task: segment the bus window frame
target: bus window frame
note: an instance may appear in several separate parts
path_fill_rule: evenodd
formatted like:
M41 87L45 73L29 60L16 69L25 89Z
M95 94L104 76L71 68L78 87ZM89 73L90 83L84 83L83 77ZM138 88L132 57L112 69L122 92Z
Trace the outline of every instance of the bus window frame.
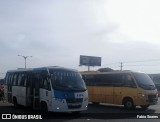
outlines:
M109 86L114 87L124 87L137 88L137 85L135 80L133 76L131 75L133 74L125 74L121 73L123 74L116 73L118 74L83 74L82 77L85 82L87 86L104 86L111 87ZM130 84L127 84L125 83L129 80L125 80L128 78L124 78L128 75L131 77ZM116 83L117 79L118 79L120 78L121 81ZM107 76L108 75L108 77L106 77L106 79L103 77ZM119 78L117 78L118 75ZM106 81L107 79L108 81L108 82ZM89 78L89 82L88 80Z
M135 80L133 76L134 75L128 74L123 74L123 76L122 76L124 83L123 81L123 85L124 87L137 88L137 85ZM130 81L126 76L128 76L132 79ZM125 84L129 81L131 82L129 84ZM125 79L124 80L124 78L125 78Z

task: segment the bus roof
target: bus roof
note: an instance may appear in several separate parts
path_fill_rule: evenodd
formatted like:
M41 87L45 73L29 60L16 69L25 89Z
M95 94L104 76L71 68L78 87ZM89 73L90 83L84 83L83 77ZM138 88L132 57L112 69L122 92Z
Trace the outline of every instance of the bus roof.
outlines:
M72 71L78 72L78 70L69 68L62 67L56 66L49 66L46 68L51 69L59 69Z
M19 68L16 70L8 70L7 73L15 72L19 72L32 71L36 71L40 70L38 71L42 70L53 69L58 69L70 71L79 72L77 70L73 69L66 68L57 66L49 66L45 67L33 68L25 68L27 69L23 68Z
M7 73L12 72L19 72L28 71L32 71L32 68L25 68L27 69L23 68L19 68L16 70L8 70Z
M90 75L103 74L114 74L127 73L135 73L133 72L138 73L144 73L142 72L138 72L129 70L125 70L123 71L117 71L105 72L93 71L89 72L91 71L85 71L81 72L80 71L81 75L87 74L85 75Z

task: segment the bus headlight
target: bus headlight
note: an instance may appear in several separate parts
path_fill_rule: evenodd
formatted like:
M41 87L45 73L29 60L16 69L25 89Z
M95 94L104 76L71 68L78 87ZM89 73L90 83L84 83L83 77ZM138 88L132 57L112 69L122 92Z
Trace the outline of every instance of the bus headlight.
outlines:
M144 96L145 98L145 94L141 94L143 98Z
M143 93L138 93L138 96L140 97L144 97L147 96Z

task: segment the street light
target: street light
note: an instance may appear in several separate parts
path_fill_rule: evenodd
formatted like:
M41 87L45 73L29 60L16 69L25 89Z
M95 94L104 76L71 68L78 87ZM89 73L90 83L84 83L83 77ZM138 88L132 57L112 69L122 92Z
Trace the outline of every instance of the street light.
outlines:
M26 67L26 60L28 57L32 57L33 56L29 56L17 55L23 57L25 60L25 69Z

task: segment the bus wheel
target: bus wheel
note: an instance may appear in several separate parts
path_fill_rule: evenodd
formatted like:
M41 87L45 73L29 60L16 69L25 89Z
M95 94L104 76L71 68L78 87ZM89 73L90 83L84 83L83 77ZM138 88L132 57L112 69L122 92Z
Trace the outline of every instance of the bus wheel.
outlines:
M148 105L141 105L141 108L145 110L146 109L150 106Z
M14 96L13 101L13 103L15 108L18 108L17 100Z
M124 107L129 110L133 109L134 108L136 107L134 105L132 99L128 98L129 99L125 99L124 103Z
M92 102L93 104L98 105L99 105L99 102Z
M49 112L48 111L47 104L44 102L42 102L41 105L41 111L45 113Z

